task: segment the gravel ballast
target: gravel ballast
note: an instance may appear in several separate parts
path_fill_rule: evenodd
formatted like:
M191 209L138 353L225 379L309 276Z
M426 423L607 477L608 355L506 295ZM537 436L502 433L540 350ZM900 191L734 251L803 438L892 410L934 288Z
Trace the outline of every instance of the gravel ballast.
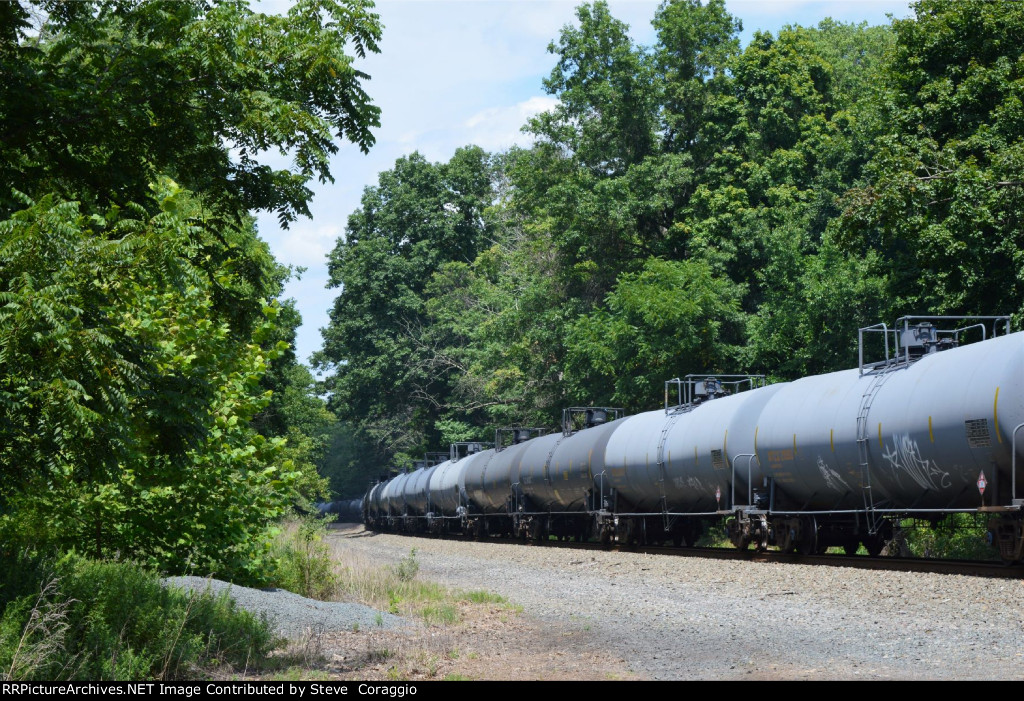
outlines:
M278 634L291 639L298 639L309 634L360 629L400 629L412 625L403 618L356 603L328 602L309 599L283 589L255 589L231 584L220 580L189 576L168 578L164 580L168 585L201 592L209 590L215 595L227 589L239 607L258 615L266 615Z
M558 549L479 542L449 541L362 532L361 526L334 529L329 538L340 560L350 554L385 564L397 562L415 548L421 577L458 589L484 589L500 594L524 609L524 614L554 629L576 628L581 634L566 640L567 653L600 650L624 659L634 672L651 679L1024 679L1024 582L952 575L882 572L839 567L723 561L701 558Z

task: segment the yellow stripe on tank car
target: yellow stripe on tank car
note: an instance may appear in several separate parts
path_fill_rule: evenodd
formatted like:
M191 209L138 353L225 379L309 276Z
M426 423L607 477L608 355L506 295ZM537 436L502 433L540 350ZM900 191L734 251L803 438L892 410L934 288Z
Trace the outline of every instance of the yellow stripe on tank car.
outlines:
M796 435L794 432L793 437L793 450L794 456L796 455L797 451L796 439Z
M834 446L834 429L830 429L830 446L831 450L834 454L835 451Z
M999 391L998 385L995 392L994 404L993 408L995 432L998 441L1001 445L1002 441L999 430L998 416L997 412Z
M757 441L758 436L759 426L755 426L754 447L755 455L758 459L759 465L760 463L758 454Z
M724 435L723 442L723 454L727 454L727 441L728 431L726 430Z
M928 416L928 428L929 432L930 442L934 443L934 436L933 429L932 416Z
M884 448L882 437L882 426L881 422L879 422L878 427L878 437L880 449Z

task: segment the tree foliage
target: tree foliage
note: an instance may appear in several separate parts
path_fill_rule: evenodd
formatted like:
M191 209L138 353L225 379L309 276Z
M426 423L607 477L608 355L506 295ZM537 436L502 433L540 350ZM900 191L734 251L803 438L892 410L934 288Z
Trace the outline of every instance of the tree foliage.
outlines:
M380 456L426 450L429 440L436 438L431 414L437 409L436 396L448 393L448 376L453 369L434 364L433 340L427 332L426 301L424 292L432 274L449 261L472 262L489 234L484 215L491 196L490 160L480 148L460 149L447 164L432 164L418 154L400 158L392 170L380 174L378 186L365 189L361 208L350 217L344 238L339 240L329 258L330 286L342 288L330 313L331 323L324 333L325 343L316 360L320 368L334 371L326 383L332 394L331 404L341 420L355 422Z
M0 10L0 375L0 534L4 548L80 548L100 557L132 557L164 569L199 571L255 580L269 567L267 549L274 519L291 505L325 490L314 470L332 420L288 347L300 320L292 304L275 302L288 275L258 237L250 211L273 210L285 222L308 212L310 178L331 179L328 159L345 139L367 150L378 118L349 52L376 51L381 27L364 0L301 0L284 16L259 15L240 2L7 2ZM274 149L293 158L290 168L273 169L263 155Z
M856 358L856 328L904 314L1022 313L1020 213L1022 155L1020 47L1024 17L1018 3L952 3L922 0L913 6L917 17L874 28L825 20L815 27L788 26L775 33L757 32L744 48L739 43L740 22L719 1L665 0L651 19L657 37L653 47L638 46L604 2L585 3L549 47L555 65L543 86L559 103L523 126L536 140L531 147L493 156L485 242L474 253L415 259L415 293L407 297L408 273L383 243L367 273L346 282L327 336L327 349L344 337L364 353L331 380L339 406L354 400L357 385L371 403L349 417L355 427L382 424L425 426L418 436L483 437L496 425L554 424L566 404L624 405L633 411L658 405L663 380L693 372L764 372L779 380L848 367ZM412 368L425 369L415 402L392 406L381 400ZM424 222L440 216L445 206L420 193L401 206ZM335 252L336 271L358 247L350 239ZM366 206L350 222L350 237L366 219ZM361 284L373 275L383 276L371 295Z
M32 5L15 3L0 14L4 87L0 93L0 202L8 202L12 185L25 192L54 191L69 199L96 203L145 201L148 184L162 174L236 213L258 210L276 211L284 222L308 211L310 178L330 179L328 158L339 149L336 139L349 139L365 151L374 143L370 128L379 125L379 108L372 105L360 82L368 76L357 70L346 50L351 46L359 56L376 49L381 29L366 0L299 0L282 17L253 13L242 0L213 3L196 0L169 3L123 0L115 2L36 2L34 8L47 14L36 35L29 34ZM292 155L294 167L277 170L261 161L261 154L273 150Z

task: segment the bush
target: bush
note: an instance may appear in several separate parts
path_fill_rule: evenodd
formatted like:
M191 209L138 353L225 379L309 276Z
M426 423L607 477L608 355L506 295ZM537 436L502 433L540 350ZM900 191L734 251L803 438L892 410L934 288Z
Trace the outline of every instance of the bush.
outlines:
M226 663L239 667L256 667L277 644L267 622L237 608L227 594L191 593L163 586L155 573L133 563L89 560L72 552L50 562L22 556L0 560L0 678L15 680L165 680L192 677Z
M907 547L913 555L921 557L979 560L989 560L998 558L998 552L988 544L986 537L988 529L986 514L976 516L968 513L955 513L944 518L933 526L925 525L907 519L901 524Z
M276 569L268 579L270 585L280 587L309 598L331 600L338 594L339 580L329 548L323 541L326 531L326 520L310 516L287 522L275 541L272 553L278 563Z

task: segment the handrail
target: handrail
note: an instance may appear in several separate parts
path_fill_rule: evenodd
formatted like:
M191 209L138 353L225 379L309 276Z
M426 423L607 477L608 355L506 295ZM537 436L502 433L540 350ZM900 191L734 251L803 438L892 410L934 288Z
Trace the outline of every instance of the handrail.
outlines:
M858 329L858 340L859 372L862 377L864 373L864 361L863 340L865 331L874 331L881 327L885 343L885 360L887 364L890 360L889 355L889 331L888 326L884 323L880 323L874 325Z
M753 459L757 459L760 468L760 461L756 454L751 453L749 454L739 454L733 457L732 462L731 500L732 507L735 507L735 483L736 461L741 458L747 458L748 464L748 494L747 507L753 504L752 490L752 465Z
M1017 454L1016 447L1016 440L1017 432L1024 426L1023 422L1014 428L1012 435L1012 447L1011 470L1011 505L1016 498L1016 458Z

